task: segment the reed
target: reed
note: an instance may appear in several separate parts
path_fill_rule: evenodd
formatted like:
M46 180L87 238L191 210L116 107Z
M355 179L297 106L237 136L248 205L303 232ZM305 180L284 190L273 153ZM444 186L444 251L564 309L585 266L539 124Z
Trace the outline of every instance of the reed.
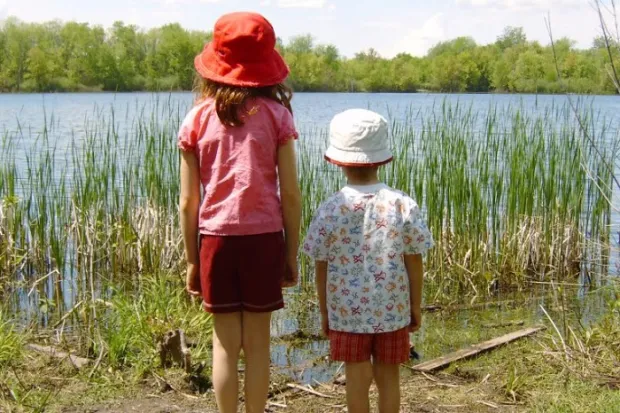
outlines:
M613 165L618 153L618 134L610 129L609 123L584 110L579 116L586 129L581 129L569 107L547 107L540 113L528 112L522 106L490 107L486 113L474 113L471 108L444 102L429 113L418 113L392 123L392 139L396 159L382 171L383 178L389 184L413 195L423 207L436 241L436 248L430 251L426 262L432 295L485 294L489 288L526 286L528 282L574 277L587 270L596 271L595 265L606 261L600 245L609 243L611 217L612 173L605 165ZM334 192L342 185L342 178L336 169L325 164L320 156L302 155L301 178L304 198L309 205L304 206L304 224L326 193Z
M611 217L612 173L607 166L616 163L620 139L609 123L584 107L579 115L586 130L580 128L570 107L551 106L537 112L520 106L490 107L484 112L443 101L427 112L410 111L405 118L391 120L391 137L396 159L380 172L387 183L413 195L421 205L437 243L427 258L429 297L484 295L498 288L525 288L530 281L562 280L597 268L607 262ZM79 302L89 303L69 318L89 338L100 328L99 317L108 313L97 302L109 300L113 291L132 294L144 285L144 275L165 271L181 275L182 247L177 211L179 154L176 148L176 132L186 108L163 99L124 111L96 107L84 120L83 127L69 135L56 133L60 121L50 116L39 134L21 129L3 132L0 149L0 282L20 280L11 294L13 309L27 307L49 322L65 315ZM345 183L339 170L322 160L328 132L319 128L304 129L299 144L299 171L303 200L303 226L305 230L317 205ZM312 286L312 263L301 258L302 287ZM26 147L19 142L34 143Z

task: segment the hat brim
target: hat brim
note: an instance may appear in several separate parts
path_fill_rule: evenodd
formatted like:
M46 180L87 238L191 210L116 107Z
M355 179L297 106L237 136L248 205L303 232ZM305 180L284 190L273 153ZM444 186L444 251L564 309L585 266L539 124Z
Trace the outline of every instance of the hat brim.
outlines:
M330 146L325 153L324 158L329 162L338 166L351 167L375 167L384 165L391 162L393 159L392 153L387 149L368 153L364 152L358 152L344 151L333 146Z
M205 46L203 52L196 56L194 63L196 69L201 76L212 81L234 86L247 87L259 87L276 85L283 82L288 76L290 71L281 55L275 49L269 58L254 62L248 62L233 64L223 61L214 49L213 41Z

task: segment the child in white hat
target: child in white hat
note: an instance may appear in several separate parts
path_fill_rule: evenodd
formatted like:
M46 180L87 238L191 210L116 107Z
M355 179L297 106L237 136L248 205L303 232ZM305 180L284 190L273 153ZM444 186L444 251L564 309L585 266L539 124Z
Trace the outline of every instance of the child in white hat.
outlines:
M368 110L354 109L336 115L330 124L330 146L325 154L326 160L341 167L348 180L348 185L325 201L316 212L303 247L305 253L316 261L316 279L323 333L330 339L330 353L332 360L345 362L347 383L346 387L348 412L369 412L369 389L374 377L379 393L379 408L382 413L398 412L400 408L399 365L409 359L410 350L409 333L420 329L423 269L422 256L433 244L432 236L422 220L419 206L409 196L380 182L378 178L378 168L392 160L392 155L388 147L387 121L381 116Z

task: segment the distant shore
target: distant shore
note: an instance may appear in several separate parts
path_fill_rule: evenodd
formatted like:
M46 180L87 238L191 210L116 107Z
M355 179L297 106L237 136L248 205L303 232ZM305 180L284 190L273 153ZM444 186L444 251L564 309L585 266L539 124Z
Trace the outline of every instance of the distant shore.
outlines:
M417 94L454 95L513 95L517 96L522 95L553 96L571 95L592 96L616 96L616 93L567 93L519 92L497 91L477 92L439 91L420 89L409 91L339 91L323 90L299 91L293 90L294 94L302 93L307 94L388 94L396 95ZM127 91L99 90L51 91L42 92L30 91L0 92L0 96L5 95L50 95L73 94L138 94L150 93L154 94L177 93L192 93L192 90L185 90L180 89L176 90L143 90Z

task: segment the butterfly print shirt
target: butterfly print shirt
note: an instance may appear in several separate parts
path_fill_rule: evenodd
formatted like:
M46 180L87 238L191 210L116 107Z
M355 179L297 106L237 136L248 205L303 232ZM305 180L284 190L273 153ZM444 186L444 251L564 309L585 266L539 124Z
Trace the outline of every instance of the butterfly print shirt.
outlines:
M420 210L415 201L405 194L382 184L363 186L347 186L324 202L316 212L303 245L303 252L315 260L328 262L327 287L327 304L329 316L329 329L352 333L381 333L399 330L410 324L410 291L408 277L404 263L404 255L424 254L433 244L432 235L422 220Z

